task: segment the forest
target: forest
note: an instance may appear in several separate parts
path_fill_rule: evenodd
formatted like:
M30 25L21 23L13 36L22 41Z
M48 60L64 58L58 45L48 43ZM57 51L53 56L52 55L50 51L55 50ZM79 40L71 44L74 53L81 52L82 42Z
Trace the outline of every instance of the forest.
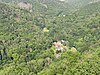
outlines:
M0 75L100 75L100 0L0 0Z

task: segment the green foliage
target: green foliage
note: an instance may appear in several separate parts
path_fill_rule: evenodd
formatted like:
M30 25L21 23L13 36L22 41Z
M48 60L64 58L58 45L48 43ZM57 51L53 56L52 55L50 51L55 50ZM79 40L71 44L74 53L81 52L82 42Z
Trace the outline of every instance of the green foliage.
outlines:
M40 4L39 5L40 0L38 1L34 0L34 2L31 0L28 1L31 2L36 5L36 8L38 8L31 13L28 11L21 9L17 8L17 7L10 4L0 3L0 75L83 75L81 74L88 75L99 75L100 73L100 22L100 14L98 9L100 6L99 4L100 2L87 5L83 5L85 2L86 4L92 0L86 1L88 0L80 2L80 0L75 1L76 4L77 2L82 3L83 8L74 13L68 14L66 16L65 12L66 12L65 7L66 3L61 3L60 5L58 1L54 1L54 4L51 0L46 2L49 7L44 14L44 8L42 8ZM67 50L64 52L59 53L60 57L61 58L56 58L56 49L53 45L53 42L57 41L61 41L59 40L64 40L65 42L63 43L66 48L67 46ZM46 34L44 31L45 28L49 30ZM88 11L84 8L87 8L87 6L89 10ZM67 7L72 10L73 9L69 8L71 6ZM58 6L60 7L55 7L56 5ZM62 7L63 5L65 8ZM71 10L67 11L70 12L70 11ZM81 12L79 11L82 10ZM92 10L94 11L89 11Z

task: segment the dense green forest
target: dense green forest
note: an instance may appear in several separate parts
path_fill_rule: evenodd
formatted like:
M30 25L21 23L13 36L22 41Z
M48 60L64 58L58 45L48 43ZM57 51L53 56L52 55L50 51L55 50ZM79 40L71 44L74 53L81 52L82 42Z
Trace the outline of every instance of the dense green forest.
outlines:
M100 0L66 0L62 1L58 0L0 0L0 75L100 75ZM32 4L32 9L31 13L29 10L18 8L17 4L21 2L27 2ZM62 41L63 40L62 44L61 44L64 50L65 51L57 51L56 46L56 42Z

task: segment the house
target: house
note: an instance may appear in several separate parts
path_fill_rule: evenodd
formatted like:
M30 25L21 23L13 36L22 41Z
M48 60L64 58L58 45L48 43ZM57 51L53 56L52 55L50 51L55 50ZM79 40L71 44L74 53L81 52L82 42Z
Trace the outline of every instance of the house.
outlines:
M64 50L63 45L60 41L58 42L54 42L53 45L54 45L56 49L56 53L58 54L59 52L63 52Z

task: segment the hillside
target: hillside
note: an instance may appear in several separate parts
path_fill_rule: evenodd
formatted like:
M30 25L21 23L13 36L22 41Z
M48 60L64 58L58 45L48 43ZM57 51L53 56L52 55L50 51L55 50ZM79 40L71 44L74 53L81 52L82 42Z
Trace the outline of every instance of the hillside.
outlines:
M99 12L98 13L100 12L100 8L99 10L100 6L100 2L93 2L95 3L90 3L87 5L78 10L78 13L76 14L83 15L89 15L95 13Z
M41 14L45 14L50 15L47 13L53 14L51 15L55 15L62 11L68 10L66 12L66 13L70 13L69 9L72 9L73 7L67 3L60 2L57 0L37 0L39 1L35 0L12 0L14 1L10 0L9 1L7 0L3 0L3 2L14 4L16 5L18 3L22 1L23 2L28 2L33 4L33 11L43 13Z
M66 11L66 6L63 4L67 4L66 3L54 0L48 0L50 1L42 0L33 0L35 2L33 2L38 9L31 12L27 11L29 10L21 9L11 3L3 3L9 0L3 0L4 2L0 2L0 75L99 75L100 73L100 22L100 12L98 8L100 7L100 2L95 2L93 3L80 6L77 11L70 14L66 13L63 14L63 11L67 12ZM43 13L44 11L43 9L38 2L43 2L48 4L48 5L52 7L45 13ZM55 7L55 4L59 6L60 5L65 7L65 9ZM56 45L60 43L58 42L61 42L61 48L64 48L59 51L59 47ZM82 0L72 0L73 3L77 3L81 1ZM61 12L56 12L54 11L55 9L59 11ZM28 1L32 1L32 0L28 0ZM11 2L11 0L8 1ZM58 3L60 2L61 4ZM43 12L40 11L42 10Z
M88 6L88 4L92 3L99 2L100 0L67 0L63 1L57 0L2 0L2 1L7 3L16 4L14 5L15 7L17 3L22 2L28 2L33 4L33 10L34 12L38 12L42 14L44 14L49 16L51 15L50 14L53 15L53 16L61 14L66 14L64 15L69 14L71 14L76 11L80 9L81 8ZM49 15L48 13L49 13L50 13Z

